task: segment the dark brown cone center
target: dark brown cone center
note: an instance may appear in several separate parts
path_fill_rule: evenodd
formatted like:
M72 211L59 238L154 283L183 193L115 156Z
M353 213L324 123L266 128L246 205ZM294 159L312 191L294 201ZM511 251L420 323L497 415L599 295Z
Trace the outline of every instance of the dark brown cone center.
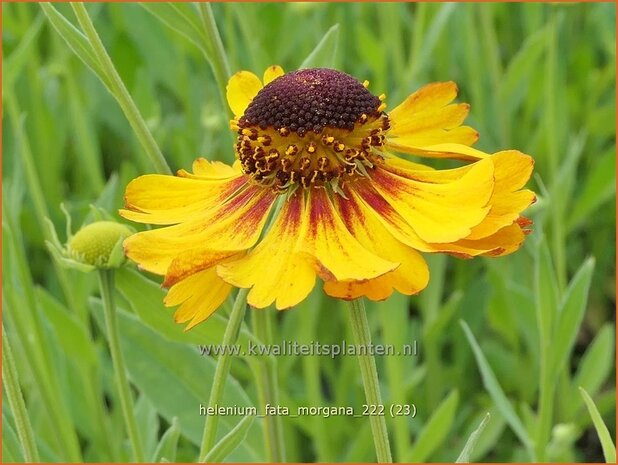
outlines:
M258 127L265 129L272 127L277 130L285 128L302 136L309 131L319 134L326 128L353 130L355 124L363 114L367 117L379 115L378 108L381 104L380 99L372 94L359 82L354 77L339 71L323 68L305 69L286 74L274 80L264 87L260 91L249 105L239 121L239 128Z

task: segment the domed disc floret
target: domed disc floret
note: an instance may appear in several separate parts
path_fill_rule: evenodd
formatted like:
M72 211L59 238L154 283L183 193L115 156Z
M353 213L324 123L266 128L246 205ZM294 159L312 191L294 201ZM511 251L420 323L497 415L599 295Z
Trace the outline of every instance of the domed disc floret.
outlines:
M383 145L385 132L389 127L388 117L384 112L383 96L375 96L353 77L332 69L317 68L300 70L281 76L262 88L236 123L238 130L236 150L245 173L250 174L255 181L283 192L297 184L303 187L331 185L336 188L336 184L366 173L382 157L375 151Z

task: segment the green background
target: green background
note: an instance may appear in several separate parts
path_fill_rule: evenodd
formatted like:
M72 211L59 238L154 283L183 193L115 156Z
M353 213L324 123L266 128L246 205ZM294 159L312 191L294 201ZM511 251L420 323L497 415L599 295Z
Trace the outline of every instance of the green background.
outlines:
M534 231L520 252L504 258L465 261L443 256L428 256L432 276L429 288L417 297L396 296L368 307L374 342L401 344L419 341L418 357L377 357L385 403L415 403L419 414L414 418L386 418L396 461L454 461L487 412L492 415L469 457L474 461L602 461L604 453L577 386L585 387L615 437L615 4L560 4L231 4L212 5L232 72L246 68L260 75L269 64L280 64L287 70L297 69L311 53L312 65L333 67L370 82L373 93L386 93L390 109L425 82L455 80L461 89L459 99L473 105L468 123L480 131L479 148L492 152L513 147L533 156L537 165L530 185L538 194L538 202L526 213L534 219ZM62 201L73 217L73 231L92 218L88 205L95 204L116 218L128 180L155 170L113 96L52 27L39 4L3 4L3 318L41 458L46 461L124 461L131 460L102 326L96 276L56 267L43 243L49 233L42 218L50 217L65 242ZM119 73L172 169L188 168L196 156L233 162L229 117L204 51L197 10L191 5L92 4L87 9ZM163 308L158 283L124 269L117 278L121 333L141 431L149 460L195 461L203 425L197 406L207 401L215 360L199 355L195 344L221 341L228 309L188 334L172 323L171 310ZM299 405L359 407L364 399L355 357L279 357L277 361L281 403L294 409ZM283 418L288 461L373 461L374 457L368 418ZM335 343L350 338L345 305L323 296L318 288L299 308L277 315L274 339ZM256 386L246 359L234 359L225 400L227 404L256 404ZM262 424L257 420L226 461L264 461ZM23 461L11 409L3 402L3 461ZM79 28L69 4L53 4L58 11ZM220 436L231 429L240 418L222 418ZM555 368L541 378L542 359ZM460 320L468 324L474 338L467 339ZM243 337L252 338L248 323Z

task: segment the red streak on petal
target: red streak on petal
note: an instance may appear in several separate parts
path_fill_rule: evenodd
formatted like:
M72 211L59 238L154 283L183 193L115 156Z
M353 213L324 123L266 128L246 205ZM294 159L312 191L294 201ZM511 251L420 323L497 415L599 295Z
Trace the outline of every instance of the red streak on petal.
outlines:
M234 232L239 234L244 233L248 235L253 234L263 220L265 216L274 202L275 196L272 192L259 188L254 188L249 198L240 205L240 202L231 202L230 207L228 211L234 211L238 209L243 209L247 211L234 226Z
M348 199L345 199L340 196L335 196L335 204L339 215L350 232L354 233L359 224L365 223L365 216L357 202L353 196L346 192Z
M502 247L499 247L489 251L484 255L491 256L498 256L504 253L506 249Z
M521 216L516 220L516 222L522 229L533 224L533 221L527 217Z
M392 206L376 191L368 185L362 186L358 185L357 192L364 201L375 211L382 216L386 218L392 218L396 213Z
M470 255L462 252L447 252L451 255L457 258L464 259L470 259L474 258Z

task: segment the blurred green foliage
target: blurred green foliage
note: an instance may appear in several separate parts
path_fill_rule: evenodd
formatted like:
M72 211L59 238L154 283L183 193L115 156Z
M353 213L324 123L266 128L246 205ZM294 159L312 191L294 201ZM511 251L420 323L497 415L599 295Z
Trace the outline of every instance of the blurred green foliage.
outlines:
M540 4L340 3L244 4L227 3L212 5L232 72L245 68L259 74L271 63L292 70L304 65L331 66L371 82L370 90L386 94L390 109L425 82L454 79L460 87L460 99L473 105L468 122L481 132L479 148L492 152L512 147L533 155L537 164L532 185L540 199L528 212L536 224L523 250L507 258L465 261L439 256L429 257L432 276L429 288L416 298L398 296L368 307L375 342L402 344L417 340L421 351L417 357L385 357L377 360L386 403L416 403L418 417L387 419L396 461L454 461L488 412L492 415L467 455L472 461L602 461L601 446L578 387L584 387L615 438L615 146L615 5L611 3ZM63 201L78 224L87 221L91 202L113 214L121 205L124 187L135 175L154 171L118 104L91 70L78 59L36 4L3 3L3 321L16 358L18 374L43 461L124 461L130 457L102 328L94 277L56 268L45 248L43 216L50 216L59 231L65 226L59 205ZM194 5L184 4L178 17L166 4L93 4L87 8L119 73L172 169L187 168L196 156L233 162L229 116L198 35L193 37ZM214 361L196 355L197 335L178 330L161 302L162 290L126 269L121 291L121 333L149 460L195 461L203 423L197 404L207 400ZM298 405L360 406L364 401L355 358L283 357L278 360L282 402L292 409ZM370 461L374 459L367 418L283 418L289 461ZM274 339L333 343L349 337L343 305L316 292L297 309L278 315ZM255 404L257 398L250 370L243 360L233 361L229 403ZM264 461L260 421L256 421L226 461ZM3 403L3 460L23 461L11 410ZM223 309L217 325L200 332L204 342L217 342L222 336L226 315ZM68 3L53 6L77 27ZM219 438L238 423L232 418L221 429ZM143 291L141 308L133 288ZM467 322L465 334L458 320Z

